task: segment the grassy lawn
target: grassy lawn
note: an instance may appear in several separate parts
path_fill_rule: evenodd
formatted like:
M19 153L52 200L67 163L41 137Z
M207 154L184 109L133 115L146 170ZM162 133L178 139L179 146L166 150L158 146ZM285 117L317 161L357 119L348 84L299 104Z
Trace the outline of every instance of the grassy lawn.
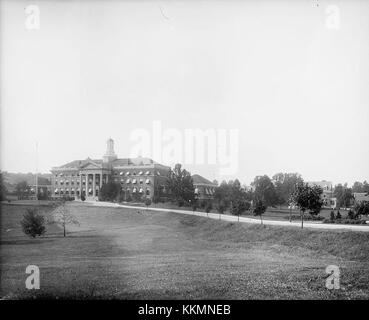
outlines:
M1 271L0 296L4 298L77 298L140 299L332 299L369 299L369 234L344 231L325 231L253 225L213 220L195 216L151 211L146 209L104 208L76 202L68 204L72 213L79 219L82 225L70 227L67 237L63 238L61 229L54 225L48 226L47 234L43 238L31 239L22 234L19 222L27 206L1 204ZM325 288L325 268L332 264L341 267L341 289L332 291ZM30 263L40 267L41 289L30 291L25 289L25 269ZM43 214L49 215L51 207L46 205L39 207Z

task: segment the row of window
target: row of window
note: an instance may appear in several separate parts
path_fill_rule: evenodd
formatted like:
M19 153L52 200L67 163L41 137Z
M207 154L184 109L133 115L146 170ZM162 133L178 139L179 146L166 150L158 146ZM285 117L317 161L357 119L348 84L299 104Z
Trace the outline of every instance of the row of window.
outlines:
M131 184L129 183L135 184L139 182L141 184L143 184L144 180L142 179L136 180L138 179L132 179L128 178L127 180L121 179L120 178L120 183L122 183ZM151 183L150 179L146 179L145 182L146 184L150 184ZM117 178L113 181L118 182L119 182L119 178L118 180Z
M215 190L211 188L205 188L203 189L204 193L207 195L214 195ZM198 194L203 193L202 191L201 193L202 190L200 191L197 187L195 190L195 194Z
M137 175L141 176L142 175L151 175L152 173L151 171L145 171L147 172L141 171L138 172L134 171L132 172L128 171L126 172L123 171L119 172L114 172L114 176L127 176L131 175L135 176ZM159 176L161 175L159 171L155 171L157 172L153 172L153 174L155 174Z
M74 191L74 189L70 190L56 189L54 190L54 194L66 195L70 194L72 195L76 194L79 195L79 190ZM145 193L146 195L150 195L150 190L148 189L147 188L145 192L143 189L144 188L138 188L134 187L132 190L132 193ZM129 193L131 192L130 188L126 188L128 189L122 189L122 191ZM88 192L91 196L93 194L93 190L90 188L88 191ZM95 190L96 197L98 194L98 190ZM85 191L84 189L83 191Z

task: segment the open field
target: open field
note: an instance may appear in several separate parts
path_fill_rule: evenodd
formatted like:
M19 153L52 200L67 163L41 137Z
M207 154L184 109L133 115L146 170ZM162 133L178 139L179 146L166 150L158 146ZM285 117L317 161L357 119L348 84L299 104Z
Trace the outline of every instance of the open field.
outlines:
M82 225L71 227L65 239L56 225L49 226L45 237L34 239L28 238L22 234L19 223L26 206L1 204L1 298L57 298L162 299L166 298L181 299L369 299L369 234L344 231L324 231L242 224L208 219L195 216L135 209L97 207L84 203L67 203L72 213L79 219ZM39 266L41 275L41 290L29 292L25 288L25 269L30 263ZM341 267L341 289L332 291L325 289L325 268L332 264ZM46 215L50 214L51 207L43 206L39 209Z

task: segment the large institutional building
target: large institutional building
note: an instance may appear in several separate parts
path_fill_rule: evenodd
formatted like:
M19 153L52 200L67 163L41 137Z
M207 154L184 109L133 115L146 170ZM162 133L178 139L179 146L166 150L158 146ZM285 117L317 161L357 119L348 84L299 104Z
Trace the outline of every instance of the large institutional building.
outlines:
M51 169L52 175L51 181L52 191L52 197L60 198L63 197L71 197L79 200L83 194L89 200L97 200L102 185L111 179L121 185L125 201L135 195L151 199L154 195L167 196L166 181L170 167L157 163L151 159L142 157L132 158L118 158L114 151L114 142L111 138L107 142L107 149L105 154L102 159L95 159L75 160L59 167L55 167ZM217 185L198 175L193 175L193 181L196 193L199 199L203 200L212 198Z
M118 158L114 151L114 141L110 138L107 142L107 149L105 154L102 159L94 159L76 160L61 166L52 168L52 188L54 197L64 197L68 196L78 199L83 195L90 200L97 200L102 185L112 179L116 182L120 182L126 198L135 194L139 194L148 198L152 198L155 191L165 194L166 177L170 169L170 167L159 164L148 158L141 157L133 158Z

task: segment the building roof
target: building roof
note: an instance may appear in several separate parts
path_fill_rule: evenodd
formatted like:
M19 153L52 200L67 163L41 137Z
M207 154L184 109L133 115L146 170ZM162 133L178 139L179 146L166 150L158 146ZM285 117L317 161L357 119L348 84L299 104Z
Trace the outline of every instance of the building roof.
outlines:
M110 165L112 165L112 167L127 166L138 166L142 165L142 166L154 164L158 164L158 163L149 158L139 157L135 158L124 158L116 159L110 162ZM74 169L82 167L87 164L90 163L94 163L98 165L104 166L106 163L104 163L102 159L92 159L88 158L84 160L75 160L58 167L54 168L55 169Z
M198 184L205 184L209 185L216 186L216 184L197 174L196 174L192 175L193 184L195 185Z

